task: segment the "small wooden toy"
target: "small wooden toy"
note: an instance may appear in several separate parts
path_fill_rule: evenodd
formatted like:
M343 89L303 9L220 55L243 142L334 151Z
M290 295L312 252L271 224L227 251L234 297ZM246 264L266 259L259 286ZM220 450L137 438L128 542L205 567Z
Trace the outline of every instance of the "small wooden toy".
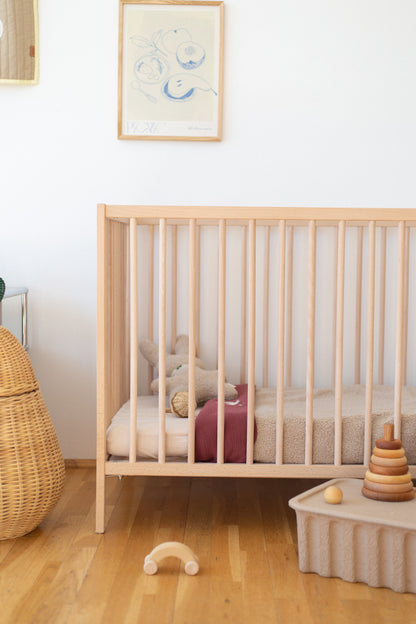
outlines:
M401 448L401 440L395 439L391 440L387 440L383 438L376 440L375 445L375 447L379 449L392 450L397 450Z
M331 486L327 488L326 488L324 492L324 497L326 502L332 504L338 504L342 502L343 494L342 490L339 487L335 486Z
M407 473L408 469L407 465L401 466L391 466L393 467L385 466L381 466L370 462L369 467L372 473L384 475L402 475Z
M365 489L367 488L363 487L362 492L367 498L371 498L375 500L390 502L399 502L411 500L414 498L414 490L406 492L392 492L386 493Z
M390 450L382 449L375 447L373 450L373 454L378 457L390 459L395 458L399 458L405 456L405 452L403 448L399 449Z
M413 487L411 475L409 471L404 449L400 440L394 438L394 425L390 424L384 424L384 438L376 440L369 468L366 473L362 489L362 494L368 498L376 500L394 502L407 501L413 499L415 495L415 491Z
M382 466L400 466L407 465L407 460L406 456L405 456L398 458L390 458L392 459L377 457L376 455L372 455L371 458L371 462L377 465Z
M371 482L366 479L365 478L363 484L367 489L371 489L375 491L388 492L405 492L409 491L413 489L413 483L393 484L394 485L381 483Z
M153 549L150 554L146 556L143 569L146 574L153 575L157 573L158 569L158 563L164 559L172 556L180 558L184 562L186 575L196 575L199 570L199 563L198 558L188 546L179 542L164 542Z

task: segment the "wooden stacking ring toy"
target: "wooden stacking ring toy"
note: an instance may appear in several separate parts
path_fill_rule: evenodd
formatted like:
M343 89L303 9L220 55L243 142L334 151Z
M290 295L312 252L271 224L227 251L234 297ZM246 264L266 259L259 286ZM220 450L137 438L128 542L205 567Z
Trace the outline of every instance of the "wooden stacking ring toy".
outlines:
M408 472L402 475L384 475L376 474L368 470L366 473L365 478L370 481L380 483L387 483L391 484L406 483L411 482L411 474Z
M399 449L387 450L389 449L380 449L376 447L373 450L373 454L378 457L387 458L399 458L405 456L405 452L403 448Z
M387 440L389 439L382 438L376 440L375 445L376 448L388 450L397 450L401 448L402 448L402 444L401 440L397 439ZM389 425L392 426L393 428L393 425Z
M375 474L386 475L403 475L408 472L408 468L407 464L402 466L394 466L390 467L386 466L381 466L370 462L369 468L371 472Z
M390 467L385 465L381 466L375 463L370 462L369 469L372 473L382 475L392 475L390 476L404 475L408 472L408 468L407 464L400 466L392 466Z
M373 454L370 461L374 464L378 465L379 466L402 466L407 465L407 460L406 456L405 456L398 458L391 458L391 459L379 457Z
M366 497L375 500L390 502L399 502L411 500L414 498L414 490L406 492L399 492L395 493L391 492L386 493L365 489L367 488L363 487L362 492Z
M371 489L375 491L384 492L386 493L391 492L407 492L413 490L413 486L412 482L401 484L390 484L371 482L366 479L365 478L363 484L366 489Z
M400 440L394 438L394 425L390 424L384 424L384 438L376 441L376 445L373 450L373 454L363 483L362 494L368 498L380 501L399 502L411 500L415 497L415 490L413 486L411 475L408 469L407 459L405 455L405 451Z

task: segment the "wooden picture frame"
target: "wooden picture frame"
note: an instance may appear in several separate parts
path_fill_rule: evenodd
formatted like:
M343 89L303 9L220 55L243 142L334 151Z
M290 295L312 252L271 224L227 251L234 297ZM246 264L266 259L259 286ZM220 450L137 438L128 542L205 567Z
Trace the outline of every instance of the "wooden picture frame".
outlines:
M149 140L190 140L221 141L222 121L222 63L223 41L223 2L218 1L144 0L120 0L119 41L118 139Z
M0 0L0 84L39 84L39 57L38 12L37 0Z

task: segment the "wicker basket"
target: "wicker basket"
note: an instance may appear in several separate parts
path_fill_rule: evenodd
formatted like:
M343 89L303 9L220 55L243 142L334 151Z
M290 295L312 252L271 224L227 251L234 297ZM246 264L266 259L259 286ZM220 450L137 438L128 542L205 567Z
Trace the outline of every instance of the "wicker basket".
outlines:
M56 434L43 399L29 358L19 341L4 327L0 327L0 540L15 538L34 530L56 504L63 490L65 472L63 460Z

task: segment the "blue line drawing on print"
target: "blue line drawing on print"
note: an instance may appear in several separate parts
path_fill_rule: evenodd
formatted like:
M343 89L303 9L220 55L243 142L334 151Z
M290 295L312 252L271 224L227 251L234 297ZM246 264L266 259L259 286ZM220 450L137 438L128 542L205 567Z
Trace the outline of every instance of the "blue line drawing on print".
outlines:
M185 28L174 28L166 31L160 30L153 33L150 39L140 35L135 35L130 38L131 43L141 49L143 54L135 61L133 70L136 79L131 83L131 87L145 96L150 102L157 104L158 100L156 96L143 88L143 83L149 86L152 92L152 86L163 82L162 91L163 95L171 101L182 102L189 101L195 94L199 90L207 92L211 91L216 96L218 95L205 79L190 72L200 67L204 63L206 56L206 50L198 43L193 41L191 33ZM170 71L168 59L173 56L170 60L177 63L181 69L186 70L187 74L181 74L175 73L167 77Z
M190 32L184 28L177 28L166 31L161 38L164 47L167 51L175 55L177 61L182 68L186 70L190 70L198 68L205 61L205 49L198 43L193 41Z
M134 72L136 80L131 83L132 88L139 91L148 98L147 99L153 103L157 103L157 98L143 89L142 83L149 85L154 85L159 83L166 78L169 71L169 65L165 59L155 54L151 54L140 57L134 64Z
M174 28L176 29L171 29L165 32L161 37L162 44L167 52L172 54L176 54L177 48L183 43L192 39L191 35L187 29L183 28Z
M191 41L187 41L178 46L176 53L176 58L179 64L186 70L192 70L197 68L204 62L205 58L205 52L204 48L197 43Z
M162 92L170 101L183 102L190 100L194 95L197 90L208 91L212 91L216 96L217 94L212 88L207 81L197 75L189 74L173 74L166 82L162 88Z
M163 30L160 30L152 34L151 40L144 36L136 35L130 37L130 41L139 48L143 48L147 53L159 53L166 57L166 53L161 49L160 44L164 45L163 44L162 37Z
M166 78L169 71L169 65L166 59L166 54L159 46L161 40L162 30L152 34L152 39L137 35L130 38L131 42L136 46L142 49L145 54L136 61L133 69L136 80L131 83L131 87L135 90L141 93L151 102L157 104L157 98L142 87L143 83L149 85L154 85L159 83Z

